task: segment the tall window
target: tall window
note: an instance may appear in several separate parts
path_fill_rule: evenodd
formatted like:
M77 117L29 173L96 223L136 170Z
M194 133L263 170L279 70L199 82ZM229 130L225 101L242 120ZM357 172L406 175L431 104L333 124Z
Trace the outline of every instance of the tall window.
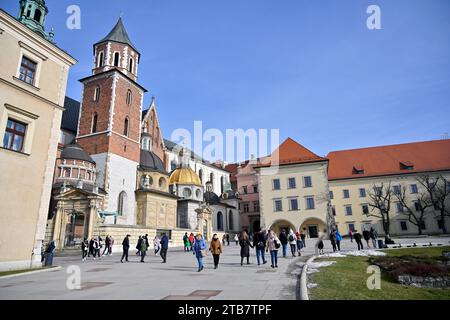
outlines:
M22 152L23 148L24 141L26 129L27 125L16 121L12 119L8 119L4 137L3 142L3 148L12 150Z
M408 229L407 222L405 221L400 221L400 227L402 231L407 231Z
M255 212L259 212L260 208L259 205L259 201L254 201L253 204L253 211Z
M349 198L350 197L349 190L348 189L344 189L343 192L343 198Z
M203 171L201 168L199 171L199 177L202 184L203 182Z
M29 84L33 85L34 83L37 66L37 64L31 60L24 56L23 55L21 64L20 71L19 79Z
M40 22L42 14L42 13L38 8L36 11L35 9L34 19L35 21Z
M247 186L243 186L243 193L246 194L248 193L248 189Z
M280 199L275 199L274 202L274 211L279 212L283 210L282 207L282 200Z
M401 186L399 185L395 185L394 184L393 189L394 194L399 195L400 195L401 191Z
M229 217L229 224L228 229L230 230L234 230L234 219L232 210L229 210L228 219Z
M362 198L366 197L366 192L365 188L360 188L359 191L359 196Z
M174 161L176 160L172 160L171 163L171 171L175 170L177 166L176 162Z
M273 190L280 190L280 180L278 179L273 179Z
M100 88L98 85L95 89L94 97L94 101L97 102L99 101L100 95Z
M131 105L132 99L132 94L131 90L128 90L127 92L126 103L129 107Z
M329 195L330 199L334 199L334 196L333 191L329 191Z
M288 178L288 187L289 189L293 189L296 188L296 182L295 178Z
M362 205L362 210L363 214L368 215L369 213L369 205L365 204Z
M220 178L221 182L221 194L225 193L224 192L224 186L225 182L224 181L224 177L223 176Z
M94 113L92 121L92 128L91 133L96 133L97 131L97 125L98 117L97 113Z
M302 179L304 179L304 187L307 188L312 187L312 180L311 176L306 176Z
M414 193L418 193L418 189L416 184L412 184L411 183L410 188L411 193L416 194Z
M249 211L249 203L247 202L245 203L243 203L243 211L244 213L248 213Z
M126 196L127 196L125 191L121 191L118 198L118 215L121 216L122 216L125 210L125 208Z
M129 72L133 72L133 64L134 62L132 58L130 58L129 63Z
M214 175L212 172L210 175L210 179L211 187L214 188Z
M352 215L352 206L350 205L346 205L345 208L345 214L348 216Z
M314 197L310 196L311 197L306 197L306 209L310 210L315 209L315 206Z
M119 52L115 52L114 57L114 65L115 67L119 67L120 60L120 56Z
M97 66L99 67L103 67L104 61L104 55L103 51L101 52L100 53L98 57L98 61Z
M253 185L253 191L254 193L258 193L258 185Z
M298 207L298 199L296 198L291 198L290 200L289 198L290 210L293 211L300 209Z
M217 215L217 230L222 231L223 231L223 216L222 212L219 211Z
M130 118L126 117L124 123L124 135L127 136L128 136L129 132L129 119Z

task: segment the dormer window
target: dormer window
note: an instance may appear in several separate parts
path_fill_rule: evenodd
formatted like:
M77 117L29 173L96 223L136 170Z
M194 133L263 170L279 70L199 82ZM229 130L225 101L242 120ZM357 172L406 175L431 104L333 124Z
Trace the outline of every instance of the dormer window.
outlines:
M364 174L364 167L361 165L355 165L353 168L353 174Z
M410 161L401 161L400 164L400 169L403 170L414 170L414 164Z

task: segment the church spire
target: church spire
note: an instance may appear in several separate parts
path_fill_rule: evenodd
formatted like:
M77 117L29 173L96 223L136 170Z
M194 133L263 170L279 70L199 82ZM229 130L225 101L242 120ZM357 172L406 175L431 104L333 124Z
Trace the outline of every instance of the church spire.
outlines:
M51 38L45 31L45 20L48 13L48 8L44 0L20 0L20 10L18 20L32 30L36 32L48 40L51 40Z

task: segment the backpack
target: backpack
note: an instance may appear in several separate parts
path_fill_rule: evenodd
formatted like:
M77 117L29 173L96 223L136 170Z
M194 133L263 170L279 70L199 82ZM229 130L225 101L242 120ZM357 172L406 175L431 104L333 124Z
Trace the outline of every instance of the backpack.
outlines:
M274 240L274 244L276 249L279 249L281 245L280 242L275 239Z
M294 239L293 235L289 235L289 241L294 241Z

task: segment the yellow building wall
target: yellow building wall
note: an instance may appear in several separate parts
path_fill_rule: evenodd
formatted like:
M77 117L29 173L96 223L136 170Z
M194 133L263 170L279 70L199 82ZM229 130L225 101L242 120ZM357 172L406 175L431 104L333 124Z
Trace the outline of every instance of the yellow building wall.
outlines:
M327 199L328 190L327 169L327 162L316 162L316 163L282 166L275 172L271 172L271 168L260 168L258 174L258 185L262 228L272 228L276 230L278 225L284 225L287 221L295 232L309 225L317 225L320 237L326 227L326 221L328 204ZM289 211L289 204L288 199L291 197L298 197L298 202L299 210L293 211ZM314 196L315 209L306 209L306 196ZM274 207L274 199L282 199L283 207L283 212L275 212ZM304 188L303 183L303 177L310 176L312 180L312 187ZM288 178L296 178L296 188L292 189L288 188ZM273 179L280 179L281 190L273 190Z
M381 186L382 182L386 186L391 182L391 187L395 185L407 186L407 196L413 208L412 202L423 189L423 188L417 180L418 174L405 174L393 176L353 179L329 181L329 187L333 194L333 198L330 203L335 207L336 217L335 215L336 222L342 234L348 234L349 228L349 224L352 223L358 231L363 231L364 227L369 228L372 224L379 234L384 234L380 219L372 216L363 214L361 205L370 203L369 192L373 192L373 185ZM408 231L401 230L400 221L407 221L408 219L407 215L398 213L395 202L399 202L393 194L391 204L391 209L390 213L391 223L390 231L391 235L417 235L418 231L417 227L411 223L407 222ZM423 234L431 234L443 232L438 228L438 224L435 213L430 213L425 220L426 230L423 230ZM352 215L345 215L345 205L352 205ZM412 194L410 187L412 184L416 184L418 188L418 194ZM350 198L344 200L343 195L343 189L348 189L350 194ZM365 188L366 192L366 197L359 197L359 188ZM378 213L377 208L373 211L369 206L369 213ZM444 177L450 178L450 172L444 172ZM447 228L450 227L450 219L446 219Z
M61 51L2 11L0 11L0 140L0 263L0 270L4 270L40 266L40 253L41 243L44 238L56 152L64 101L68 71L75 60ZM23 153L3 149L3 139L8 117L27 123L27 128ZM39 63L35 87L23 82L18 79L20 64L23 54Z

